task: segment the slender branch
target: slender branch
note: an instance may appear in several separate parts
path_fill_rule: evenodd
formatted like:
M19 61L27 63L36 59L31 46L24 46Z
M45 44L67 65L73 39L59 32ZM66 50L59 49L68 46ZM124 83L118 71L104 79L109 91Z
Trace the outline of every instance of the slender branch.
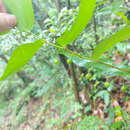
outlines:
M56 45L55 45L51 43L49 43L43 40L44 42L45 44L45 42L50 45L57 48L64 50L67 52L71 54L71 56L76 56L82 59L91 61L99 63L107 66L124 72L130 73L130 70L124 69L114 66L110 64L105 63L99 60L92 59L84 56L81 56L81 55L74 52L64 47L63 47Z
M97 32L97 28L96 17L94 13L93 18L93 24L94 26L93 27L95 35L94 34L95 38L96 44L98 44L99 36L98 38ZM95 12L96 12L96 11L95 10Z
M70 9L71 5L70 0L66 0L66 3L67 9Z
M102 64L115 69L125 72L130 73L130 70L120 68L110 64L105 63L99 60L94 59L83 56L74 52L70 50L65 47L64 47L50 43L45 40L42 39L43 43L45 43L59 49L61 49L69 53L70 53L71 56L76 56L80 58L88 61L88 60L94 62ZM31 34L33 34L36 38L40 39L42 38L40 38L36 35L31 32Z
M55 0L55 5L57 9L58 12L60 12L61 8L60 0Z
M73 89L76 101L81 104L81 101L79 95L78 89L78 85L75 73L74 68L74 64L72 62L70 65L70 71L72 79L73 87Z
M85 94L85 99L87 100L88 104L90 104L93 109L94 107L93 102L90 98L88 94L89 92L89 86L84 86Z
M8 63L8 59L3 55L1 53L0 58L2 59L7 63Z

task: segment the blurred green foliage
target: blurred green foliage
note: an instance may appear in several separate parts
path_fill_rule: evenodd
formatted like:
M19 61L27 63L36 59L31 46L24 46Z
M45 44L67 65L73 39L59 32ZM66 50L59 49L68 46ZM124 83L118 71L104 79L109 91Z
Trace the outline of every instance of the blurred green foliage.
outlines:
M129 121L130 117L128 113L121 109L120 111L123 116L123 120L118 122L114 123L114 117L116 113L113 107L111 107L111 100L110 93L116 90L115 84L113 80L111 80L108 87L105 86L106 79L115 77L116 76L122 76L124 81L128 80L130 76L129 74L116 70L94 62L89 62L80 58L67 55L67 58L77 66L76 70L77 79L80 81L78 85L80 91L82 91L83 86L87 84L91 84L94 86L90 90L88 94L95 103L98 97L102 98L107 106L106 112L108 113L108 117L105 121L95 116L84 116L82 119L82 114L78 111L83 109L83 106L75 101L75 99L72 87L73 87L72 79L68 75L68 74L63 65L60 61L59 54L57 50L51 46L45 45L47 47L42 47L22 70L18 73L1 82L0 83L0 128L3 128L4 119L8 114L14 116L11 120L5 124L9 128L14 130L20 127L21 124L25 122L30 120L27 113L27 108L29 103L33 100L41 99L43 103L42 105L37 105L36 112L38 116L41 111L43 112L45 125L44 128L46 130L50 130L54 128L58 129L62 129L64 127L69 130L72 129L83 130L87 130L104 128L105 130L109 129L113 130L118 129L128 129ZM0 74L1 76L7 64L7 61L11 54L14 49L23 43L30 43L37 39L36 35L42 38L51 43L55 43L55 40L64 32L67 27L72 25L76 17L78 10L79 1L72 0L70 9L67 9L66 1L64 0L61 3L61 9L59 13L55 6L55 2L52 0L33 0L33 6L35 10L35 25L31 33L19 32L17 28L13 29L7 34L3 36L0 36ZM119 11L125 13L130 9L125 5L123 0L113 0L101 3L99 3L103 0L97 0L97 7L94 14L96 21L96 33L94 28L94 17L92 20L83 32L73 44L73 49L83 55L90 57L94 48L97 43L95 36L98 35L98 40L102 40L113 33L118 31L127 24L126 22L121 16L117 15ZM126 52L130 52L130 46L129 41L123 41L118 44L110 50L109 50L108 54L105 54L100 58L107 63L114 64L116 56L114 55L121 55L125 56ZM126 58L121 64L117 66L129 69L129 56L127 60ZM91 76L85 76L84 74L78 75L80 73L78 67L84 68ZM39 129L40 122L33 121L32 128L35 129ZM91 106L85 106L85 111L91 113ZM126 87L127 91L126 100L130 93L130 88ZM105 81L100 80L105 77ZM87 82L86 77L89 78ZM121 88L122 85L118 86ZM113 59L109 59L113 57Z

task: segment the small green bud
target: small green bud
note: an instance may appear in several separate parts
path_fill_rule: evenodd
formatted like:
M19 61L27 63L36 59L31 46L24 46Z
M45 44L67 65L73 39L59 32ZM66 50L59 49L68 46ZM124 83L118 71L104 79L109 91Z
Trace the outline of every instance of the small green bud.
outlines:
M72 63L72 59L70 58L68 59L67 60L67 64L71 64Z
M59 60L57 59L55 59L53 63L55 64L59 64Z
M109 88L110 84L109 82L105 82L104 84L105 88Z
M115 114L118 118L118 116L122 116L122 114L121 110L122 110L120 106L116 106L118 107L115 107Z
M121 92L126 92L127 88L124 84L121 88Z
M91 73L87 73L85 77L87 80L91 80L89 79L93 76L92 75Z

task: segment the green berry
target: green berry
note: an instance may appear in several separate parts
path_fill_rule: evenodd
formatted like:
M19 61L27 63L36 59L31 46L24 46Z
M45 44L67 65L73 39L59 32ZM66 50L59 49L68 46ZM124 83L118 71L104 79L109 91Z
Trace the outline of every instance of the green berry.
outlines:
M92 74L91 73L87 73L89 74L85 74L87 75L85 76L88 81L92 76Z
M127 89L126 86L123 85L121 88L121 92L126 92Z
M70 58L68 59L67 60L67 64L71 64L72 63L72 59Z
M115 113L116 117L122 116L122 112L117 112Z
M110 84L109 82L105 82L104 84L105 88L109 88Z
M122 116L121 108L122 107L119 106L115 107L115 114L118 118L118 116Z
M57 59L55 59L54 62L54 64L59 64L59 60Z

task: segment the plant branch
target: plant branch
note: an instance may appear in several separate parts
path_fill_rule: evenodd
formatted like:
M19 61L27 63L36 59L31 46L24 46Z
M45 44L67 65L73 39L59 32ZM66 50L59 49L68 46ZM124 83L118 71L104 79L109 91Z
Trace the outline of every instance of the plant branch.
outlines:
M93 18L93 27L95 35L94 34L95 38L96 44L98 44L99 36L97 34L97 27L96 23L97 25L96 21L96 17L94 13ZM96 11L95 10L95 12L96 12Z
M70 71L72 79L73 87L73 89L76 101L81 104L81 101L79 95L78 89L78 85L75 73L74 68L74 64L72 62L69 67L70 67Z
M94 62L99 63L112 68L115 69L128 73L130 73L130 70L120 68L110 64L105 63L99 60L94 59L83 56L70 50L65 47L64 47L50 43L45 40L41 39L43 40L43 43L45 43L59 49L61 49L69 53L70 53L71 56L76 56L80 58L85 60ZM42 38L40 38L36 35L31 32L31 34L33 34L36 38L40 39Z
M63 47L56 45L55 45L51 43L49 43L43 40L44 42L52 46L66 51L72 55L70 56L76 56L82 59L91 61L99 63L107 66L124 72L130 73L130 70L124 69L114 66L110 64L105 63L99 60L97 60L83 56L81 56L81 55L74 52L64 47Z

